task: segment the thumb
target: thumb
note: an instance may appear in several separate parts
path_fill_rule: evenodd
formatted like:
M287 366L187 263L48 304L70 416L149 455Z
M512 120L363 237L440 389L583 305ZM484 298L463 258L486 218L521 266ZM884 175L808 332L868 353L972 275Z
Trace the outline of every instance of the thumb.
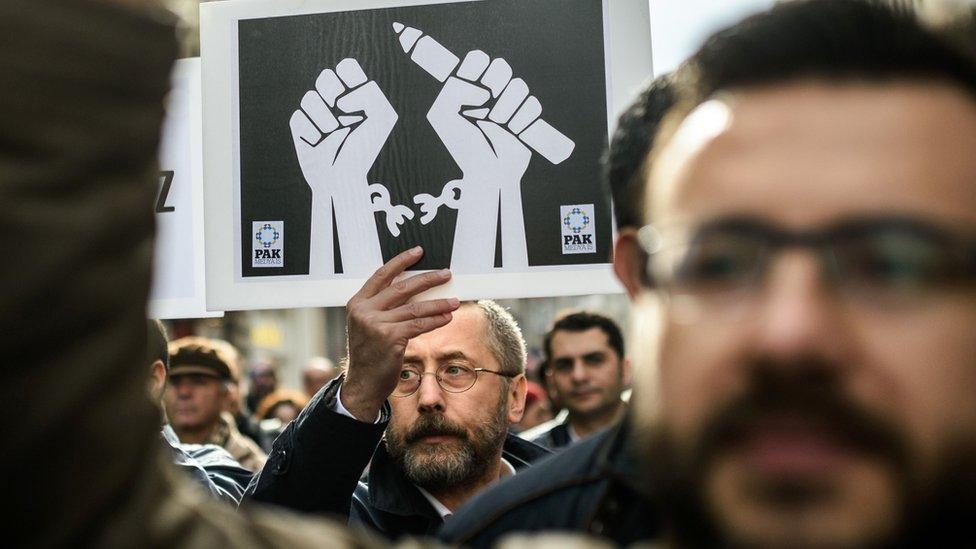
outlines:
M475 107L484 105L491 97L490 90L455 77L450 77L445 84L438 98L441 103L453 107L454 112L458 111L460 107Z
M487 120L476 121L478 126L488 139L497 156L501 157L528 152L525 146L521 144L517 137L506 129L495 123Z

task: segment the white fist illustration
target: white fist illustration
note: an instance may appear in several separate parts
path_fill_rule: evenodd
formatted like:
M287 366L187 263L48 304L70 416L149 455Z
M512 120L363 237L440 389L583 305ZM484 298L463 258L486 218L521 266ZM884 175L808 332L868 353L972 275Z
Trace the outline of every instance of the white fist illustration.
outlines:
M463 173L462 180L453 185L461 190L457 205L458 213L451 268L460 272L482 272L494 267L496 236L499 214L501 217L502 259L504 268L522 268L528 265L520 183L532 157L532 151L517 136L541 115L541 106L522 79L513 77L512 69L504 59L491 60L484 52L477 50L468 53L453 76L448 77L428 114L428 120Z
M517 134L538 117L541 111L538 100L529 96L528 87L522 79L512 77L512 69L504 59L490 60L487 54L478 49L467 54L454 75L448 78L427 115L429 121L466 177L503 170L500 175L510 180L519 181L527 168L531 157L530 149L518 139ZM493 98L497 99L491 108L484 106ZM518 108L520 116L515 116Z
M322 70L315 83L315 89L307 92L301 100L301 108L291 115L290 126L296 152L304 176L312 191L313 198L311 228L310 274L319 275L333 273L332 213L334 209L344 274L367 275L383 264L382 255L375 226L374 210L366 177L397 121L397 114L375 81L369 81L356 59L343 59L334 69Z

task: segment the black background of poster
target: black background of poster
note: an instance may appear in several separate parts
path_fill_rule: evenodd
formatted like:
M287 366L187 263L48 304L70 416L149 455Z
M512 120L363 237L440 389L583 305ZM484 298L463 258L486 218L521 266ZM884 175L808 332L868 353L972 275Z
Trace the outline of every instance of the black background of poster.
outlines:
M535 152L521 183L529 266L609 263L612 236L609 199L601 188L599 161L607 133L602 0L486 0L482 1L241 20L239 28L242 275L247 276L308 274L311 192L302 174L290 136L289 119L324 68L333 68L346 57L357 59L370 80L375 80L398 112L398 121L368 176L368 183L382 183L390 189L392 203L412 207L416 217L401 226L401 235L395 239L387 230L383 214L375 214L385 260L417 244L425 246L425 256L413 269L449 268L456 212L442 206L435 220L423 226L413 196L419 193L439 194L444 184L462 174L425 117L443 85L408 58L401 48L391 25L396 20L430 35L460 58L475 48L507 61L542 104L542 117L576 143L571 158L555 166ZM595 205L597 254L562 255L559 205L591 204ZM251 268L252 221L284 221L285 262L283 268Z

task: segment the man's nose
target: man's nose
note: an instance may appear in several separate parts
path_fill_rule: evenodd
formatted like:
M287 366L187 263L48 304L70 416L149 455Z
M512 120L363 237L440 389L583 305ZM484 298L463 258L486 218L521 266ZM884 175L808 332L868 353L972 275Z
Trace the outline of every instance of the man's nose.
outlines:
M831 363L836 363L844 352L845 342L851 335L842 306L827 283L820 262L812 254L801 252L789 252L776 259L770 266L762 294L756 336L757 351L767 358L777 362L790 363L796 359L816 356L826 359Z
M182 382L175 382L171 384L177 397L182 398L188 398L192 393L191 389L190 384Z
M571 373L571 379L573 382L578 384L586 381L588 372L587 371L584 362L581 358L576 358L573 362Z
M443 411L444 407L444 396L443 391L436 379L435 374L424 375L421 379L420 386L417 391L418 399L418 409L425 412L438 411Z

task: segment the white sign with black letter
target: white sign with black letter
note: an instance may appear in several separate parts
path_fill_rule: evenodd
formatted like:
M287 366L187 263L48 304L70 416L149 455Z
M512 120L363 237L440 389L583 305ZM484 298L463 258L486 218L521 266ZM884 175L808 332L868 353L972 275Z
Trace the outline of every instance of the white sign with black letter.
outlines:
M159 155L160 170L158 193L154 204L157 228L154 256L153 282L148 311L150 317L164 319L221 316L222 312L208 312L206 308L203 220L203 203L201 141L200 58L177 60L172 77L173 85L166 102L166 117L162 134Z

